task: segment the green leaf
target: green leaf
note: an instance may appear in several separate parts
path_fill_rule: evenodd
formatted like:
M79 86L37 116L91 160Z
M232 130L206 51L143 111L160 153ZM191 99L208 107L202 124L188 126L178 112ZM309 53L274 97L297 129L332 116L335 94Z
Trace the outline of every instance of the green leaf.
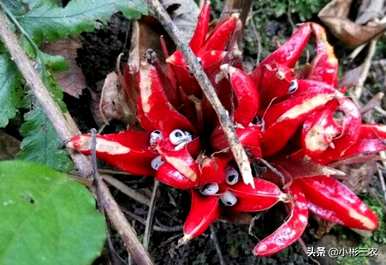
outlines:
M52 55L44 52L40 52L40 57L47 68L49 68L51 71L56 72L64 71L69 69L69 65L65 58L63 56L57 55Z
M113 14L119 11L123 12L128 18L138 18L141 14L146 12L146 6L142 0L72 0L63 8L51 0L41 0L39 1L32 1L34 5L30 5L30 10L24 14L16 17L22 26L32 37L38 43L45 41L53 41L59 39L77 35L85 31L93 31L97 24L97 21L104 22Z
M103 216L95 209L95 201L87 189L64 174L55 171L47 167L28 162L16 161L1 161L0 167L0 265L88 265L100 254L106 237L106 226Z
M33 110L25 114L25 121L20 130L23 137L24 137L21 144L21 151L18 155L19 159L37 162L44 164L63 172L68 172L74 167L68 156L67 152L61 148L62 143L60 141L52 125L40 107L35 106Z
M16 115L18 107L22 106L23 102L23 91L21 88L21 80L15 65L9 58L7 54L0 54L0 128L5 127L8 123L9 119L12 119Z

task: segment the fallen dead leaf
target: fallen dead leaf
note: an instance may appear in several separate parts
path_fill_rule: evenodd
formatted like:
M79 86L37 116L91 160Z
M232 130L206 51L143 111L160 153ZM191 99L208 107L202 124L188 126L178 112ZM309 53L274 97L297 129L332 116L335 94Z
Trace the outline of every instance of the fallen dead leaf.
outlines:
M127 124L131 124L135 118L133 114L128 106L125 93L121 87L119 83L118 75L114 72L107 75L103 85L102 91L99 104L99 109L105 124L107 124L112 120L119 120Z
M2 130L0 130L0 160L14 159L16 155L20 150L20 141L15 138L12 136L6 133Z
M162 0L161 2L182 34L183 39L185 42L189 42L195 28L199 11L198 7L194 1L188 0Z
M80 39L64 39L51 43L47 44L43 47L43 51L50 54L63 56L67 61L69 65L69 69L65 71L54 74L56 79L63 89L64 92L72 96L77 98L81 95L84 88L86 87L85 78L80 67L76 63L77 49L81 47Z
M363 21L367 20L367 23L363 25L358 22L351 21L348 17L349 8L351 4L351 0L334 0L328 4L319 12L319 16L321 20L330 30L337 38L350 47L356 47L367 42L383 33L386 29L386 23L382 22L376 21L376 17L369 17L370 12L362 11L363 18L359 19L359 21Z

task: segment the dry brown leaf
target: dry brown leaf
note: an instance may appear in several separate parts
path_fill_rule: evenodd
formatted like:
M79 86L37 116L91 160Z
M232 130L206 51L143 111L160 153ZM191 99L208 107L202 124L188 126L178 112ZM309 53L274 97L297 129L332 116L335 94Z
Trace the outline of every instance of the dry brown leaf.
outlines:
M77 49L81 47L80 39L65 39L50 43L45 45L43 49L46 53L54 55L59 55L64 57L67 61L69 65L69 69L65 71L54 74L56 79L66 93L74 97L78 98L82 94L82 90L86 87L85 78L80 67L76 63Z
M183 40L188 43L194 31L197 20L197 18L199 11L198 7L194 1L190 0L162 0L161 2L182 34Z
M0 160L14 159L16 155L20 150L20 141L6 133L2 130L0 130Z
M107 124L112 120L120 120L126 124L130 124L135 118L129 107L128 108L125 92L121 88L119 84L118 75L114 72L107 75L103 85L99 106L100 111L105 124Z
M327 5L319 12L319 16L321 20L330 30L337 38L350 47L355 47L365 43L376 37L381 34L386 30L386 23L371 21L364 25L354 22L347 18L349 10L351 4L351 0L336 0L331 2ZM377 18L375 17L369 17L369 13L366 13L363 9L362 13L363 17L359 20L364 20L366 17L366 21ZM371 5L369 7L373 8Z

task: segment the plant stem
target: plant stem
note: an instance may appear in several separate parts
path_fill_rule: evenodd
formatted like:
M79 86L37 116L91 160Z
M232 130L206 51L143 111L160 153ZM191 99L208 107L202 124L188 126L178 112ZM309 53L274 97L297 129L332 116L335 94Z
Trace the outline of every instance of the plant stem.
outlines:
M47 116L62 141L67 141L75 134L80 132L70 116L62 113L59 107L52 98L42 81L37 71L34 69L32 61L28 58L18 42L16 35L10 28L9 22L3 11L0 8L0 38L8 50L13 60L23 76L28 86ZM128 251L133 257L137 264L142 265L151 265L153 264L148 254L139 241L133 229L127 221L105 183L100 178L98 184L100 191L100 197L104 208L112 224L121 236L125 244ZM71 156L81 176L86 177L90 176L92 172L92 164L88 158L80 154L71 153Z
M219 99L211 82L203 70L197 58L188 46L183 40L182 35L168 14L158 0L146 0L150 9L160 22L183 54L185 58L186 63L198 82L203 92L218 116L219 121L227 139L235 160L238 166L243 179L244 183L249 184L254 188L254 182L251 168L248 157L235 132L235 126L231 120L228 112L224 107Z
M159 185L159 181L158 180L154 180L154 184L152 194L148 212L147 216L145 229L143 242L144 248L148 250L149 246L150 239L151 233L153 226L154 214L156 202L156 197Z

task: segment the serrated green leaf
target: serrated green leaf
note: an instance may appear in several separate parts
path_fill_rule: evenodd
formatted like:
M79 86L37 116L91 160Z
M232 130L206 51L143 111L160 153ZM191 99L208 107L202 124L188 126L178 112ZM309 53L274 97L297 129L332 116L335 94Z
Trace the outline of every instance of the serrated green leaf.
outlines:
M35 42L40 43L44 41L53 41L59 39L77 35L85 31L90 31L94 29L98 21L105 22L114 13L120 11L124 13L129 18L138 18L141 14L146 12L146 6L142 0L71 0L64 8L56 4L52 1L44 0L39 0L44 3L40 4L35 1L28 12L22 15L16 17L24 29L31 35Z
M47 167L29 162L17 161L1 161L0 167L0 265L89 265L101 252L106 236L106 226L103 216L95 209L95 201L87 189L64 174L55 171Z
M21 80L17 69L13 62L9 59L8 55L4 54L0 54L0 117L0 128L5 127L8 123L9 119L11 119L15 116L17 112L17 108L23 104L23 92L21 88Z
M18 155L19 159L32 161L41 163L63 172L68 172L73 168L73 164L69 158L67 152L61 148L62 143L60 141L52 125L40 107L35 106L33 110L25 114L25 122L21 127L20 131L23 137L24 137L21 144L21 151Z

